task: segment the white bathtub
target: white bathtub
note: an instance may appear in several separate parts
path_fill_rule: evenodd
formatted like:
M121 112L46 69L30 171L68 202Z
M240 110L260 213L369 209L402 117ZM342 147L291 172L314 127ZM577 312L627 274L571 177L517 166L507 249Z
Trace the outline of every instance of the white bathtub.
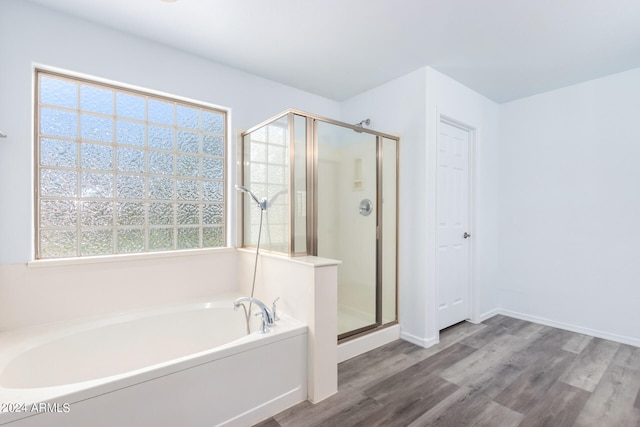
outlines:
M184 305L147 310L96 319L35 327L0 334L0 423L18 427L43 426L188 426L247 425L307 399L307 327L285 315L268 334L246 334L243 310L232 311L233 297L221 299L209 299Z

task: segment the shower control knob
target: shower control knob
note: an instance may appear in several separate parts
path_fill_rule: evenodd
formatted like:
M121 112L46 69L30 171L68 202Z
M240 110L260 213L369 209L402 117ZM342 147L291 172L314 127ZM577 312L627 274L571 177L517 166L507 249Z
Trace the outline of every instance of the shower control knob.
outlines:
M466 239L472 236L468 233L466 232L463 234L463 238Z
M368 199L364 199L360 202L359 207L359 211L360 215L366 216L370 215L373 211L373 202Z

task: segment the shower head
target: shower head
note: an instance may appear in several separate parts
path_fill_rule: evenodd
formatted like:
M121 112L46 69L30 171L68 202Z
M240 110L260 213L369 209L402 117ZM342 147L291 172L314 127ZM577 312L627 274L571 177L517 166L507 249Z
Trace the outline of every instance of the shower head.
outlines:
M262 211L266 210L267 206L267 199L265 198L259 201L255 194L246 187L239 185L235 185L236 189L240 191L244 192L250 195L251 197Z
M355 126L360 128L364 128L365 125L369 127L370 121L371 120L367 118L354 125ZM356 129L353 130L356 132L360 133L363 131Z
M239 185L235 185L236 189L242 192L248 193L252 198L255 202L259 204L259 201L253 192L252 192L247 188L243 186Z

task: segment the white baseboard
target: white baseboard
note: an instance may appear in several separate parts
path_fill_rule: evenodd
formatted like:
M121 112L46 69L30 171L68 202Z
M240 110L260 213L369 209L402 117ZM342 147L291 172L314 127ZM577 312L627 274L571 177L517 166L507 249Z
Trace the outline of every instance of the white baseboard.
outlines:
M390 342L398 338L412 343L422 347L427 348L439 343L439 337L425 338L420 337L401 331L399 325L394 326L347 342L338 346L338 362L344 361ZM608 340L638 347L640 347L640 339L619 335L604 331L592 329L528 314L502 309L494 309L479 315L478 320L478 324L496 315L502 315L539 324Z
M249 410L235 417L225 421L217 425L227 427L237 427L255 424L301 402L305 401L306 395L306 387L297 387L263 404Z
M496 314L501 314L506 316L528 321L565 330L591 336L634 346L640 347L640 339L633 338L615 334L604 331L592 329L553 320L503 309L498 309L488 313L493 313L490 317Z
M471 322L474 323L481 323L486 320L497 315L502 313L500 309L494 309L479 315L477 322Z
M368 334L354 339L338 345L338 363L342 362L371 350L396 340L400 338L400 325L393 325Z
M427 348L439 343L439 337L426 338L422 338L409 334L405 332L400 332L400 339L407 341L422 347Z

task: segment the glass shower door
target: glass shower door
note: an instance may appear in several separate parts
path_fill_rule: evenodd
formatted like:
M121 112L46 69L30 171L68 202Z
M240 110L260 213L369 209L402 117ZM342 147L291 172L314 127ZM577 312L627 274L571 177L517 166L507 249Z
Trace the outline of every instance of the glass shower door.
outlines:
M342 338L376 326L377 311L377 229L378 225L377 180L377 143L375 135L355 131L351 129L316 120L317 150L316 183L317 207L317 256L342 260L338 268L338 337Z

